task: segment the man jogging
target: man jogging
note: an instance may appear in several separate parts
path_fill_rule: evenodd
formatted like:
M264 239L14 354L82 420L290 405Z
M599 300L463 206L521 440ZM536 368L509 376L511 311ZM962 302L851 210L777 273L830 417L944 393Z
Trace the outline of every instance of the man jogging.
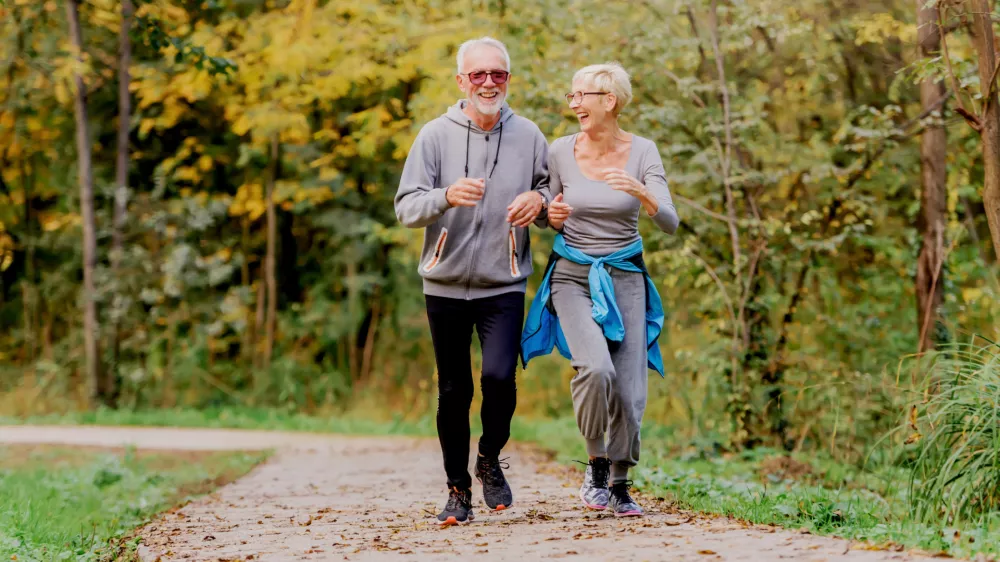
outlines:
M479 441L475 475L482 485L485 502L490 509L509 509L514 500L498 456L510 437L510 422L516 406L515 370L519 355L526 280L533 270L527 229L548 204L541 191L548 185L546 138L532 121L514 114L505 102L510 78L510 59L504 44L492 38L486 37L465 42L458 50L456 80L465 97L441 116L422 127L407 157L394 203L398 220L407 227L425 229L423 249L419 266L438 371L438 400L437 425L449 490L447 504L437 518L442 526L472 521L471 478L468 471L470 435L469 412L474 390L471 367L471 338L474 327L482 344L483 364L481 382L483 435Z

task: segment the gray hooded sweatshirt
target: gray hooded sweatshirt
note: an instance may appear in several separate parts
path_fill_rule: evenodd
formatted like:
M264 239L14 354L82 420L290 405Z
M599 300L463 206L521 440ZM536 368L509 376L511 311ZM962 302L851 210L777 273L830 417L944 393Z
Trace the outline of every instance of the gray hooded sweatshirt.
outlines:
M514 114L506 103L502 106L499 121L490 132L481 129L461 111L467 101L461 100L444 114L422 127L413 144L406 160L395 199L396 216L402 224L411 228L425 228L419 271L426 295L469 300L525 290L527 277L533 272L527 228L513 227L506 221L508 205L521 193L538 189L546 198L548 182L547 157L548 145L544 136L532 121ZM473 207L451 207L446 200L446 188L462 177L486 179L483 198Z

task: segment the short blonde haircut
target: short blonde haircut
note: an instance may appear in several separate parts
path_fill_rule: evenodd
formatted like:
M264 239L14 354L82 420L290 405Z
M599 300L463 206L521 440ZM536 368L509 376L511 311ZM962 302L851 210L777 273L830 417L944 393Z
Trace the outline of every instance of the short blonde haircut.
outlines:
M628 73L618 62L608 62L610 63L592 65L582 68L573 75L573 82L582 82L592 86L599 90L614 94L616 98L616 104L613 111L616 115L632 100L632 90Z

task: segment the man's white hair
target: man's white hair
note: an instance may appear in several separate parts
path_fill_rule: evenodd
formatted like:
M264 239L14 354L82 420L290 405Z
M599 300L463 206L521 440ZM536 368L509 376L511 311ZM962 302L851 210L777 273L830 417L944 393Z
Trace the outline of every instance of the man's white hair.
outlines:
M469 51L480 47L487 46L497 49L503 54L508 72L511 71L510 57L506 47L502 42L489 36L485 36L480 38L468 40L459 47L456 58L457 64L457 74L463 74L463 64L465 56Z
M616 104L614 110L615 115L630 102L633 96L630 81L630 77L626 70L617 62L608 62L610 63L590 65L580 69L573 75L573 82L579 81L594 87L598 90L614 94L616 98Z

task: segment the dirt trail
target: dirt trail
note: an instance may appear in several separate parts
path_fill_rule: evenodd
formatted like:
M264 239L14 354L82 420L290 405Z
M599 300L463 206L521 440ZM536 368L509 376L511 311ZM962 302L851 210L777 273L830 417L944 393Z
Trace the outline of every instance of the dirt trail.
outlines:
M139 555L145 560L274 560L429 561L462 559L477 560L535 560L553 558L576 560L747 560L869 561L918 559L906 553L862 550L851 542L765 527L748 527L731 520L699 516L647 499L643 503L649 513L645 518L622 520L581 509L576 494L577 476L526 447L509 447L511 469L507 473L515 492L515 504L509 511L493 514L484 507L479 489L474 489L476 521L466 526L439 529L430 518L446 497L438 444L433 440L334 436L247 431L83 427L0 427L0 443L55 443L100 446L133 444L140 448L183 449L277 449L276 455L241 480L159 518L140 531L144 542Z

